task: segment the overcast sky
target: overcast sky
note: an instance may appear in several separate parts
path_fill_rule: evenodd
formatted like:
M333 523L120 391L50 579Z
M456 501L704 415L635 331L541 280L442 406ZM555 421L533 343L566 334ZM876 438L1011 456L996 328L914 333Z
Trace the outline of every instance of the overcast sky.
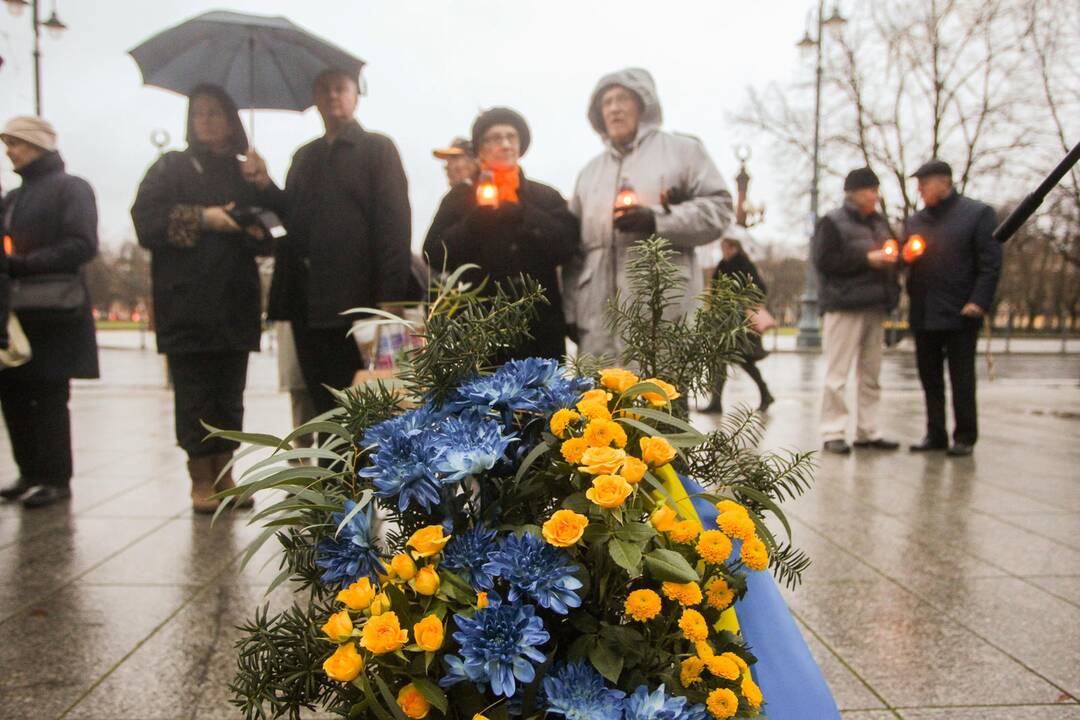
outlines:
M492 0L342 0L205 2L201 0L56 0L57 12L69 28L58 40L43 36L43 114L56 125L69 170L88 179L97 190L102 242L115 244L134 237L128 214L138 182L157 155L148 138L157 127L169 131L173 148L183 148L185 98L143 85L137 68L127 51L149 36L209 9L284 16L366 60L367 96L361 98L357 116L367 128L387 133L397 142L409 179L414 221L413 244L419 245L446 186L441 166L429 153L455 135L466 135L479 108L506 104L520 111L530 123L534 143L521 163L529 176L569 193L579 169L602 148L585 117L587 100L597 79L608 71L632 65L650 69L657 82L666 128L700 136L734 191L734 146L743 141L726 117L743 103L747 87L807 78L811 72L794 47L805 26L810 0L774 0L762 4L721 0L496 2ZM17 18L0 8L0 94L3 119L33 111L31 33L28 12ZM321 133L321 121L313 108L304 113L258 112L255 143L278 181L283 180L293 150ZM792 178L777 177L765 146L753 146L751 199L770 208L758 238L801 243L798 212L780 207ZM2 179L5 190L19 184L5 156ZM51 0L41 0L44 17L52 10Z

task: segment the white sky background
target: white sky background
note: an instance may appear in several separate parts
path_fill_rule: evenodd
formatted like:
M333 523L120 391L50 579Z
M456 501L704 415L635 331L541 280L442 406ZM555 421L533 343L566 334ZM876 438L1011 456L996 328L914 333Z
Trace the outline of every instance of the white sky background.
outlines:
M588 96L600 75L625 66L643 66L654 74L664 111L664 127L701 137L734 193L734 147L740 140L727 117L744 103L746 86L810 78L812 70L794 47L804 30L810 0L774 0L757 4L730 0L593 0L532 2L484 0L310 0L303 2L276 0L58 0L57 11L69 28L58 40L43 35L43 114L55 124L69 171L87 178L97 190L102 243L113 245L134 237L128 213L139 181L157 154L148 137L156 127L169 131L173 148L183 148L186 99L166 91L142 86L140 73L127 51L151 35L208 10L225 10L284 16L366 60L367 96L361 98L357 117L366 128L390 134L400 150L410 183L414 248L420 244L446 186L441 164L429 151L468 131L480 108L505 104L523 113L532 128L533 144L521 164L528 175L568 194L581 167L602 148L585 115ZM30 13L14 17L0 8L0 114L4 119L33 111ZM801 210L782 207L794 177L778 177L766 146L752 145L750 198L767 206L766 223L754 232L758 240L804 243ZM294 149L322 132L321 121L313 108L302 114L263 111L256 114L256 146L267 159L273 178L282 182ZM5 191L19 184L5 156L1 163ZM823 206L839 199L839 188L823 187ZM41 0L43 19L52 10L51 0Z

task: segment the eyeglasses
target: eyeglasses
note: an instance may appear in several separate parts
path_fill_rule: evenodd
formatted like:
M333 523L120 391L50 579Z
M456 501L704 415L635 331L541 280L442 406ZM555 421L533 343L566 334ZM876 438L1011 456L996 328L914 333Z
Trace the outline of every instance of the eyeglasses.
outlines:
M502 145L504 142L513 145L520 145L520 140L519 135L515 132L509 132L505 133L495 133L483 136L482 144L490 146L495 146Z

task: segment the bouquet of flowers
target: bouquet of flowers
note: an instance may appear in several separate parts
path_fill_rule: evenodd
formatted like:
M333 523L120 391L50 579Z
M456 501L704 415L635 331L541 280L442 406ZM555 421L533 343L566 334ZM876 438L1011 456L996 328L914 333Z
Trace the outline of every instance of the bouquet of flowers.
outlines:
M532 287L526 282L513 293L494 298L445 287L425 323L426 340L402 389L378 383L341 394L343 412L306 427L325 435L319 449L287 451L289 438L232 434L275 451L231 493L239 495L270 487L289 489L289 495L257 515L284 544L284 568L277 582L291 579L310 590L308 601L273 618L260 611L240 644L235 701L249 717L279 716L319 705L353 718L481 720L557 717L579 720L693 720L760 716L768 705L752 675L756 659L741 637L733 604L746 593L746 575L771 567L787 580L795 580L807 561L789 546L780 545L763 520L768 512L787 525L776 501L806 488L805 457L781 460L752 452L742 434L754 431L750 414L734 418L735 427L702 434L679 415L684 393L709 380L653 376L649 362L635 361L638 372L603 364L566 366L547 359L517 359L486 371L461 354L482 355L523 330ZM746 323L742 305L756 299L739 286L715 289L710 311L736 320L716 331L732 336ZM328 465L276 469L271 462L307 456ZM663 267L663 244L643 249L649 267ZM665 326L671 340L698 330L682 321ZM716 523L702 524L702 509L717 512ZM425 365L434 351L446 362ZM461 346L458 331L476 334Z

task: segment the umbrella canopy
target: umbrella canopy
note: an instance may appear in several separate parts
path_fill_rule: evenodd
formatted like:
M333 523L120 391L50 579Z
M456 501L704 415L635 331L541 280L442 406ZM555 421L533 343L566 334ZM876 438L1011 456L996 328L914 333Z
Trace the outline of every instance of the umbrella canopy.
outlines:
M212 83L223 87L240 107L302 111L313 104L312 86L315 78L326 69L335 68L358 77L364 61L302 29L286 18L216 11L197 16L152 37L130 51L142 74L144 83L188 95L193 88L202 83Z

